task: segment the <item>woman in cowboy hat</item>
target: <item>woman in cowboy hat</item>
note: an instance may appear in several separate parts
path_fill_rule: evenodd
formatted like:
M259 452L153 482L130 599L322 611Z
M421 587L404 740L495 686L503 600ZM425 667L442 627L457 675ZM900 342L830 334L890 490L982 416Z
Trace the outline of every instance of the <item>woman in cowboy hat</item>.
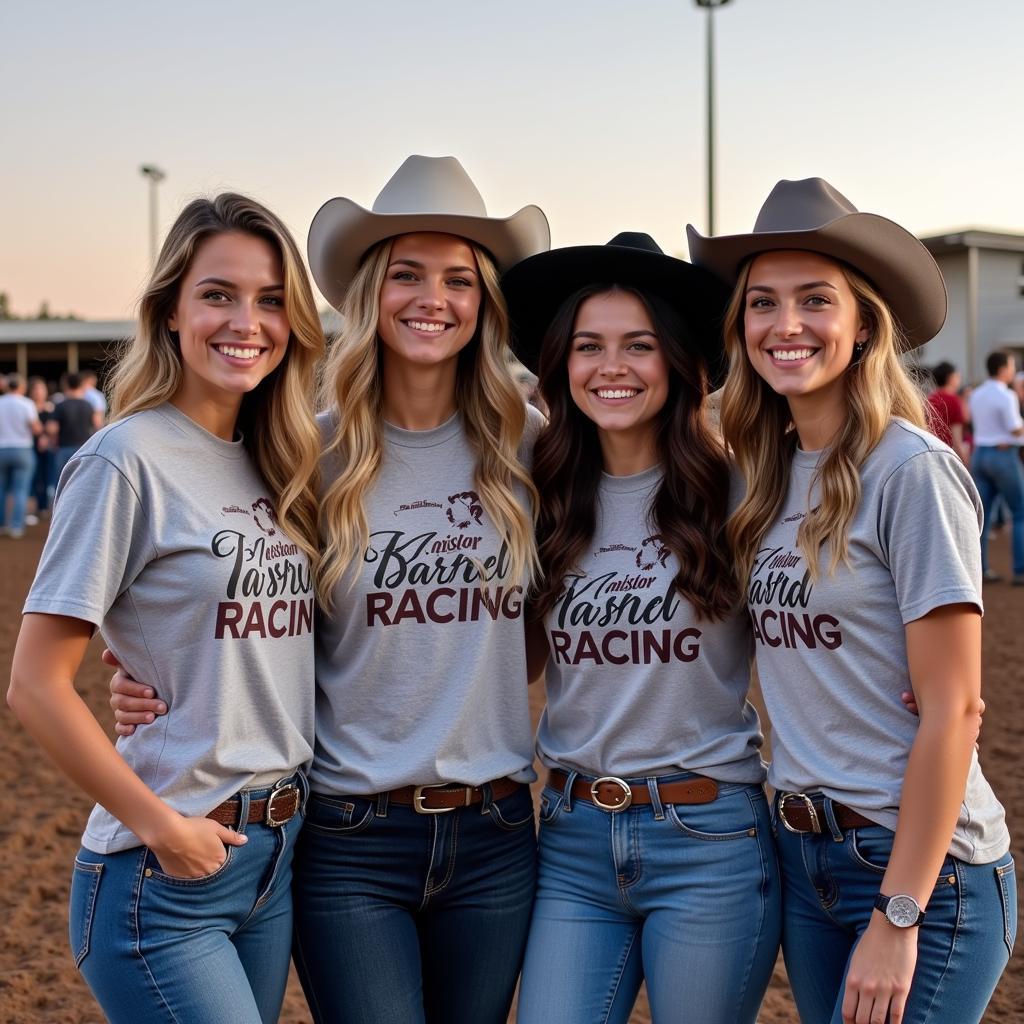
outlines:
M96 799L74 864L69 911L70 937L76 963L110 1022L276 1022L287 983L292 925L291 864L306 769L313 755L313 572L318 546L315 485L319 440L309 396L325 342L298 248L277 216L243 195L224 194L188 204L170 228L141 303L138 329L113 374L114 422L93 436L72 458L62 473L47 543L25 608L8 699L14 711L71 781ZM130 672L158 681L171 713L113 748L72 685L96 626Z
M730 370L722 405L722 427L746 482L746 493L727 527L753 624L758 671L773 729L772 783L784 890L783 949L803 1021L978 1022L1010 954L1016 925L1014 873L1002 808L981 773L974 750L980 694L981 592L978 497L957 455L926 431L923 401L899 358L937 334L945 317L946 297L939 269L919 241L888 219L861 212L822 179L777 183L750 234L705 239L689 228L693 260L735 287L724 323ZM904 715L894 696L913 686L921 720Z
M538 529L540 572L531 609L541 632L537 670L546 666L547 702L536 747L549 772L542 800L538 888L519 999L520 1024L626 1022L644 978L655 1022L698 1020L705 1024L754 1022L776 958L780 924L779 887L759 750L762 741L756 713L747 700L751 638L724 537L730 486L726 452L705 421L705 398L722 360L717 322L727 296L711 275L663 253L647 234L622 234L605 246L574 247L537 255L514 267L502 282L514 321L518 356L538 377L552 419L535 446L534 481L542 497Z
M316 1020L504 1023L521 961L534 885L535 844L529 782L533 778L522 614L523 590L534 561L532 517L535 494L522 462L541 417L529 417L508 369L508 326L497 273L550 244L546 218L532 205L505 219L489 218L476 188L455 159L409 157L367 212L348 199L332 199L317 213L309 233L309 260L315 280L346 321L325 371L322 595L324 607L318 634L317 752L305 835L298 853L296 961Z

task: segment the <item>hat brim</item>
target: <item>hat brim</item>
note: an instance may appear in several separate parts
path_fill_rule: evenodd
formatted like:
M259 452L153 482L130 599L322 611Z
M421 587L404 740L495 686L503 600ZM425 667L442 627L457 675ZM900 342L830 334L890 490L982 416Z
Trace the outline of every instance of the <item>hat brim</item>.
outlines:
M503 278L502 287L511 317L513 350L522 363L533 372L537 372L542 343L552 320L565 300L581 288L593 284L624 285L657 295L674 308L689 330L697 352L705 361L712 387L717 386L724 373L724 353L721 335L721 320L729 292L714 275L680 259L627 246L598 245L567 247L538 254L514 266Z
M942 275L934 259L919 239L895 222L875 214L856 213L845 215L817 229L793 231L772 231L713 237L702 237L691 224L687 226L690 255L694 263L707 269L731 286L735 286L742 264L747 258L764 252L780 250L803 250L829 256L847 263L866 277L887 301L902 333L902 351L909 351L930 341L943 327L947 311L947 293Z
M547 249L550 244L550 230L546 216L539 207L530 204L506 219L448 214L381 214L372 212L345 198L334 198L325 203L313 218L308 235L307 252L311 272L319 290L335 308L340 308L348 288L368 250L385 239L412 232L438 232L462 237L485 248L494 259L500 272L529 256Z

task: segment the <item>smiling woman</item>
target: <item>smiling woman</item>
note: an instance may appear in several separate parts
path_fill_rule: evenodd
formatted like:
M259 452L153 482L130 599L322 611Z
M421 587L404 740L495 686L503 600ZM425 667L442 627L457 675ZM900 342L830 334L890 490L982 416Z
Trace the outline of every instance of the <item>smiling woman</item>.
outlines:
M899 357L937 334L947 311L943 279L931 255L909 232L886 218L860 212L826 181L778 182L749 234L705 239L689 228L693 258L735 286L724 321L730 367L722 404L722 427L744 477L745 495L727 525L754 629L758 674L773 728L773 760L769 770L783 883L783 951L801 1020L965 1024L980 1020L1012 947L1017 918L1013 867L1003 809L982 774L974 751L980 695L981 589L978 494L959 456L924 429L924 404ZM914 689L921 720L903 714L896 695Z
M139 328L114 373L114 421L87 441L62 472L47 544L29 597L14 659L9 702L26 727L70 778L96 800L74 867L69 918L73 956L108 1019L118 1024L167 1019L268 1024L278 1017L287 978L291 932L291 861L313 741L313 570L316 564L315 485L317 434L309 398L323 338L298 251L279 219L260 205L237 194L189 203L169 231L141 305ZM116 752L73 688L73 679L96 626L125 669L137 678L156 681L169 711L159 723L123 739Z

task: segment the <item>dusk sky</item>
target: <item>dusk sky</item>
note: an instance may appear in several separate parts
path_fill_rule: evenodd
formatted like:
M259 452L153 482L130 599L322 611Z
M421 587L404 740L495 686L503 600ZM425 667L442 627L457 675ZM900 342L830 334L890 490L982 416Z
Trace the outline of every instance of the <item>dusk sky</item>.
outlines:
M46 299L52 312L99 318L129 318L148 269L148 186L137 167L154 162L169 174L158 193L164 229L187 199L225 189L244 191L266 202L288 222L303 248L310 219L324 200L341 194L367 206L407 154L457 155L481 189L491 214L507 215L532 201L548 213L555 245L604 242L620 230L648 230L667 251L685 256L685 223L704 229L704 13L690 0L511 0L455 5L392 0L375 4L320 0L146 3L38 1L0 8L0 89L4 98L0 170L0 287L20 315L32 315ZM826 177L862 210L887 215L922 235L972 225L1024 233L1024 134L1021 130L1023 4L997 0L734 0L715 13L718 63L718 232L748 231L762 201L778 178Z

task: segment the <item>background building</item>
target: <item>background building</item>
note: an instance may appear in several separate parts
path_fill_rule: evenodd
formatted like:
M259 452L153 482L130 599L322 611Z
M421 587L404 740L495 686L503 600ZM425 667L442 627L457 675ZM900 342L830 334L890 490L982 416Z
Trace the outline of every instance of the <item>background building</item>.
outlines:
M1016 352L1018 366L1024 366L1024 235L975 229L921 239L937 261L945 279L949 300L949 311L943 330L920 351L920 359L928 367L946 359L960 368L965 382L978 383L986 377L985 358L993 349L1002 348Z

